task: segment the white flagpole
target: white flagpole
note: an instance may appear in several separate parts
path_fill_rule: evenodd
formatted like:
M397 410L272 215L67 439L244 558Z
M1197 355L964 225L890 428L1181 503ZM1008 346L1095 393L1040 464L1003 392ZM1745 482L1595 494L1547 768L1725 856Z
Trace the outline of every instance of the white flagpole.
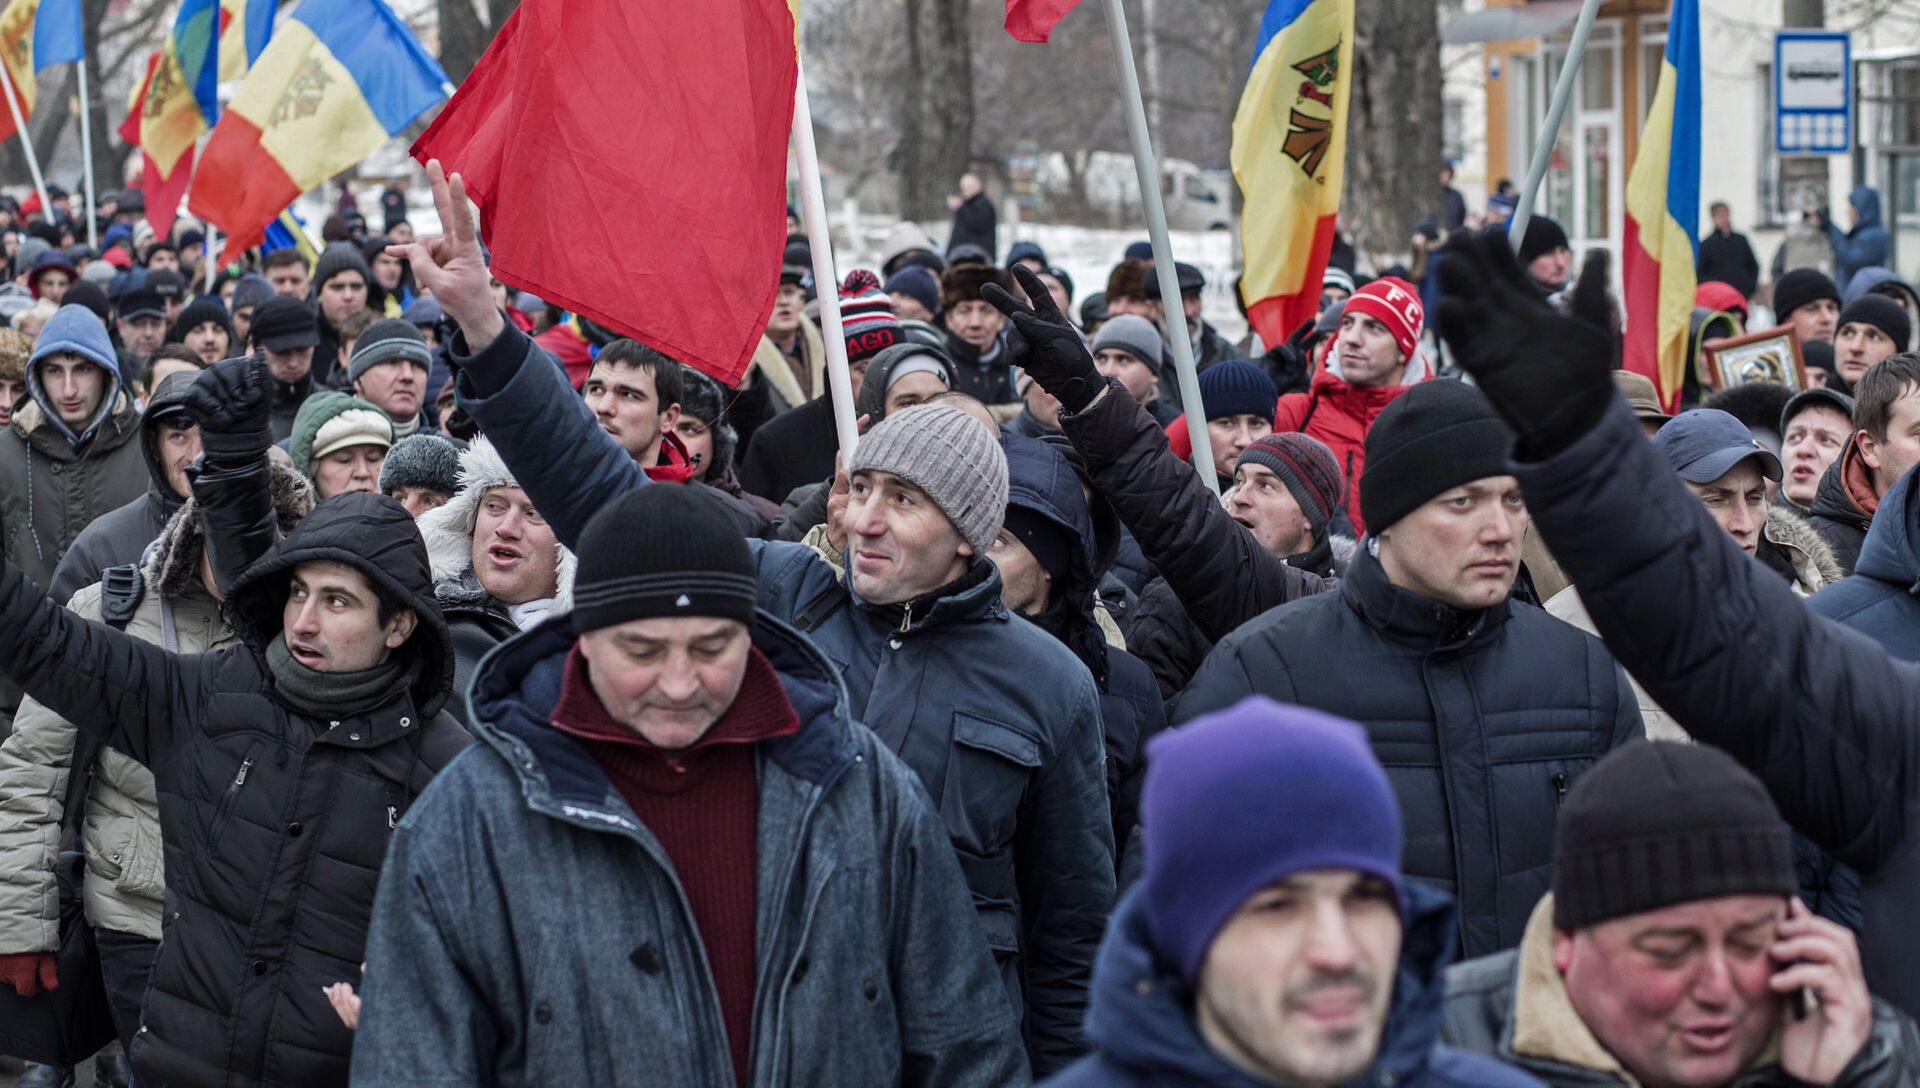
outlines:
M19 102L11 71L4 63L0 63L0 85L4 90L8 108L17 133L21 139L29 169L47 222L54 223L54 214L37 158L34 151Z
M832 259L830 229L820 172L805 75L802 66L797 75L792 135L799 172L803 221L809 239L827 361L827 374L840 450L846 463L850 465L858 437L849 364L838 299L838 283Z
M88 246L97 252L98 245L96 213L97 207L91 137L88 79L85 56L76 61L78 68L78 87L80 102L80 129L83 152L83 182L85 205L85 218Z
M1154 257L1166 327L1192 449L1191 459L1204 484L1217 496L1220 492L1197 380L1197 376L1160 189L1158 168L1150 138L1122 0L1106 0L1105 8L1123 92L1121 96Z
M219 229L209 221L206 226L204 243L206 250L202 260L206 271L206 289L209 294L213 294L218 270L217 257L220 251L219 240Z

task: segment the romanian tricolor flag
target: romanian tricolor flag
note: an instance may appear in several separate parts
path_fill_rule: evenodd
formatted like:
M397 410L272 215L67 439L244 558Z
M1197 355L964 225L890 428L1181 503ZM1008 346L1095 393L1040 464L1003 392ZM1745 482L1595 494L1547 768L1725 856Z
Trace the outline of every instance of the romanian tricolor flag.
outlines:
M5 63L7 81L11 83L23 121L30 117L35 99L35 85L33 58L33 31L39 0L8 0L4 9L0 9L0 61ZM11 138L16 132L11 112L0 100L0 140Z
M1296 326L1318 313L1324 270L1332 244L1343 178L1356 0L1270 0L1259 26L1250 74L1233 122L1230 162L1245 199L1241 225L1244 257L1243 295L1251 324L1268 346L1281 343Z
M1652 378L1668 411L1675 410L1685 377L1688 328L1695 295L1702 107L1698 0L1672 0L1664 58L1627 186L1623 260L1623 280L1626 321L1623 348L1623 366Z
M221 263L260 243L266 228L302 192L363 159L445 97L449 87L444 72L382 0L305 0L279 26L230 102L203 151L190 198L192 212L218 226L230 236Z

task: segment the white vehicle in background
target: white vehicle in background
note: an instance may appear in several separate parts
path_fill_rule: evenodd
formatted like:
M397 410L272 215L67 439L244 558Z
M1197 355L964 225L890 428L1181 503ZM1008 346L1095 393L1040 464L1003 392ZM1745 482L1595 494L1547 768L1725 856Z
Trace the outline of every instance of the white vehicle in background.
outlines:
M1236 219L1233 204L1234 181L1228 170L1203 168L1186 160L1162 159L1160 165L1162 195L1170 230L1233 230ZM1094 151L1077 154L1084 163L1081 180L1089 210L1116 226L1144 223L1137 175L1132 155L1118 152ZM1054 152L1039 156L1033 161L1035 186L1042 198L1069 196L1075 180L1064 153Z

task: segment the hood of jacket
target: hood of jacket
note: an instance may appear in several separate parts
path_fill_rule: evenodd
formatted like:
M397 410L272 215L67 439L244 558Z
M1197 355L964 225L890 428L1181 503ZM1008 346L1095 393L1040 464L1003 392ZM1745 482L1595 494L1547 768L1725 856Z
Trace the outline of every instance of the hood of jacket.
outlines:
M236 635L259 657L282 628L290 576L294 567L310 561L335 561L351 567L415 610L420 619L405 649L414 704L423 717L430 718L444 706L453 686L455 661L450 634L434 594L427 553L413 518L393 498L366 492L350 492L323 502L234 581L227 610Z
M1849 193L1849 203L1859 212L1859 221L1853 230L1863 230L1868 228L1881 226L1881 209L1880 196L1876 190L1869 186L1858 186Z
M1798 514L1780 505L1769 505L1762 531L1762 538L1772 545L1785 564L1798 591L1808 596L1846 576L1824 538Z
M550 718L559 697L566 659L577 639L569 616L555 616L501 644L483 660L468 691L470 729L478 739L500 751L523 784L523 795L530 803L601 823L629 826L631 813L609 803L613 791L585 741L551 727ZM836 669L809 639L764 611L758 611L751 632L753 644L770 660L802 724L798 732L756 745L791 775L815 783L828 783L853 757L849 697Z
M1920 307L1920 296L1910 284L1901 278L1892 270L1882 266L1867 266L1856 271L1844 288L1842 306L1849 305L1857 299L1875 291L1892 294L1887 290L1889 286L1905 297L1901 300L1904 304Z
M958 379L954 361L947 351L912 342L905 342L888 347L874 356L869 365L856 400L856 415L871 416L869 425L877 424L885 418L885 395L894 373L903 362L919 357L930 358L940 365L949 391L957 387Z
M1914 592L1920 589L1920 521L1920 495L1916 495L1913 472L1908 472L1881 498L1881 506L1889 512L1887 517L1874 517L1864 539L1853 573Z
M148 547L141 561L142 573L148 584L164 597L178 597L190 587L200 585L200 565L204 547L204 534L197 501L189 497L169 519L158 538ZM289 465L269 460L269 486L279 535L284 538L313 510L316 500L315 491L307 478Z
M1064 641L1089 670L1102 690L1107 690L1107 645L1093 613L1099 582L1097 547L1091 514L1080 487L1079 479L1065 457L1043 442L1014 435L1002 435L1009 476L1008 506L1023 508L1044 517L1067 533L1072 542L1071 581L1064 589L1063 601L1068 619Z
M1830 464L1821 479L1810 509L1811 514L1867 530L1880 501L1873 496L1870 473L1860 459L1858 431L1848 439L1840 457Z
M1202 1037L1195 1023L1191 991L1176 969L1156 954L1148 937L1141 887L1135 886L1121 898L1098 952L1084 1031L1105 1057L1132 1070L1160 1073L1166 1082L1215 1085L1224 1088L1257 1088L1261 1084L1219 1055ZM1454 956L1454 907L1449 897L1418 882L1406 883L1407 916L1386 1024L1373 1066L1355 1084L1402 1084L1425 1068L1438 1037L1443 1013L1443 972Z
M483 437L475 439L460 456L456 493L446 504L422 514L416 523L426 547L436 597L444 603L467 603L458 591L472 570L472 546L479 508L489 489L519 486L492 443ZM557 588L554 612L570 611L577 564L575 554L556 541Z
M122 387L118 355L100 319L88 307L72 304L60 308L47 322L36 342L25 371L26 384L34 405L40 408L46 424L76 447L83 446L116 411ZM108 375L100 402L92 419L78 433L62 422L48 399L41 382L38 363L54 353L69 353L81 356L101 368Z

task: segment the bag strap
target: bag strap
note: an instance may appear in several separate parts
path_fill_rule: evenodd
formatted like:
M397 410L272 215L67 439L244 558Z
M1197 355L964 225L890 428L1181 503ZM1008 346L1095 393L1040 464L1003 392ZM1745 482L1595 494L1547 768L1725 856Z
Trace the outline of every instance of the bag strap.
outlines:
M63 799L61 831L63 841L79 828L99 752L104 746L103 742L86 731L76 729L67 785ZM100 604L102 621L123 632L136 612L144 596L145 582L139 564L126 564L102 570ZM163 625L170 629L171 611L163 608ZM169 639L168 651L173 651L174 647Z

